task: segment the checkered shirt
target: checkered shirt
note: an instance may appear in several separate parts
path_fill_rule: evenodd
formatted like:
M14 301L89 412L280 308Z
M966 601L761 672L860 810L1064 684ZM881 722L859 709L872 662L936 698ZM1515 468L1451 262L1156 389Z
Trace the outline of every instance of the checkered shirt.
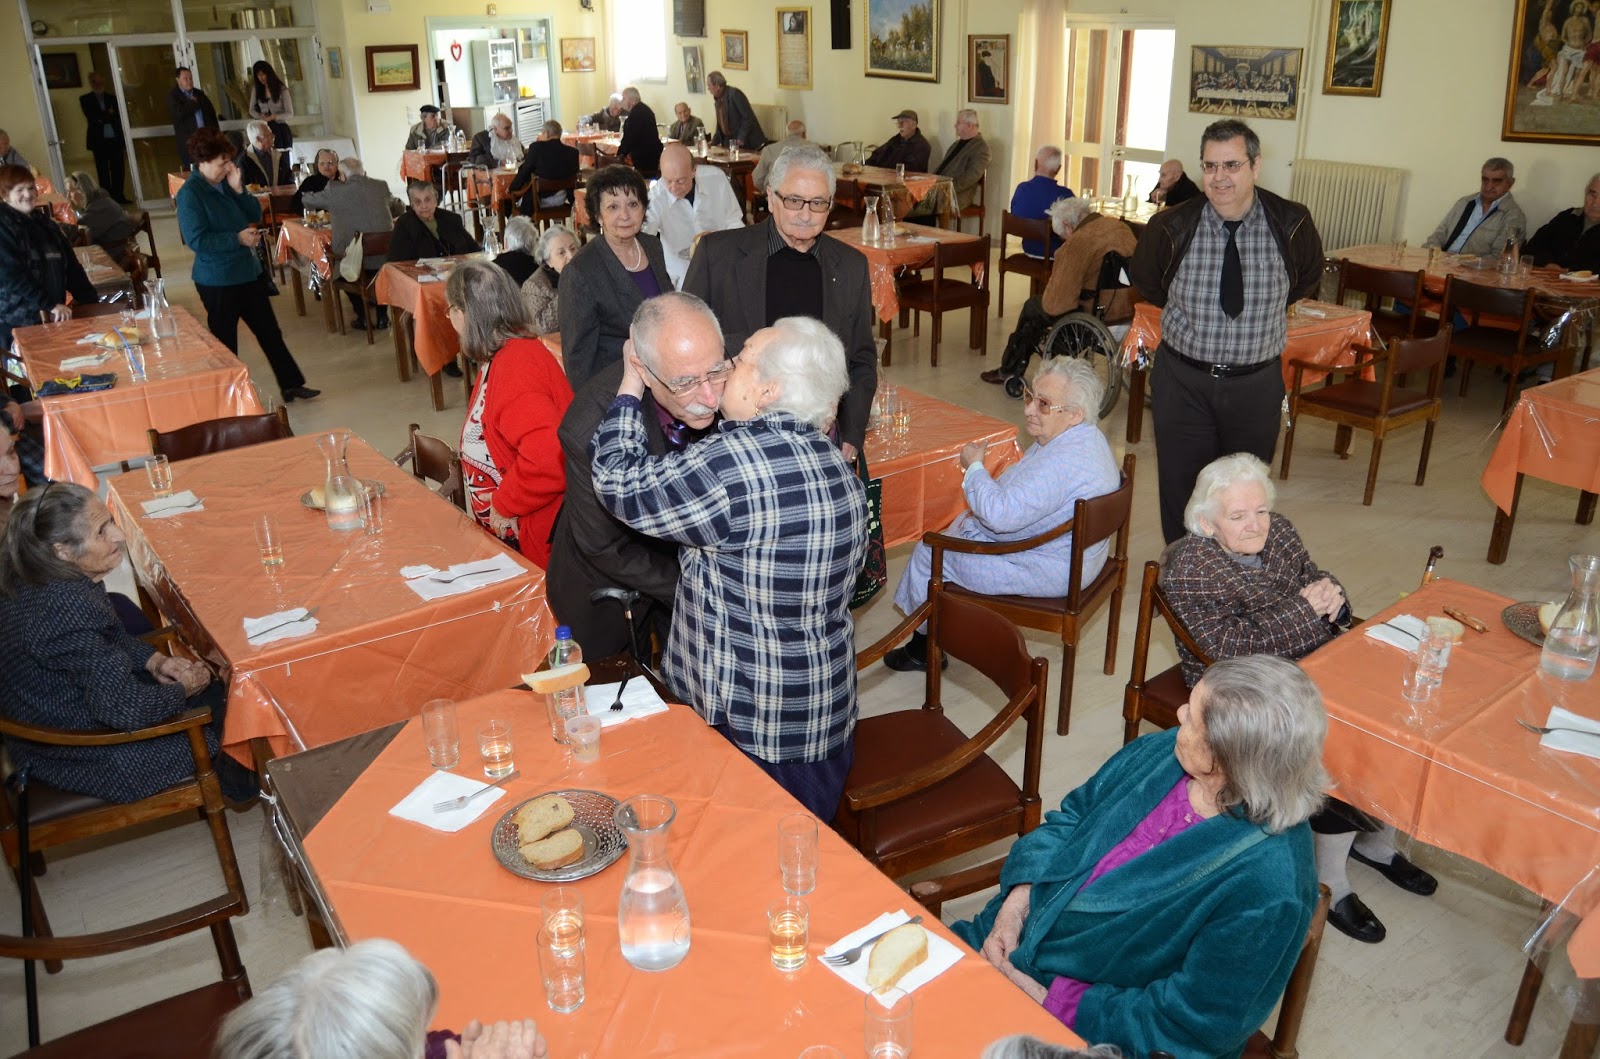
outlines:
M1209 363L1237 365L1256 364L1281 355L1287 343L1286 307L1290 281L1283 255L1273 235L1267 215L1258 196L1236 233L1244 281L1244 307L1237 319L1230 319L1220 304L1220 280L1227 235L1221 216L1207 202L1191 243L1174 276L1162 319L1163 340L1183 355Z

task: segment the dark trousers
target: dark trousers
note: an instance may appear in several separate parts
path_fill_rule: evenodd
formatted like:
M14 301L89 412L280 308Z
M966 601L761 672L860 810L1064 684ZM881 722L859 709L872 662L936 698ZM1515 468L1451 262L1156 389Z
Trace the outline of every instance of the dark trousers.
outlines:
M352 291L345 291L354 312L354 323L360 327L366 316L366 307L362 297ZM378 303L376 307L376 312L373 318L375 323L379 321L386 321L388 317L386 304Z
M1000 365L1002 371L1009 377L1021 377L1025 372L1029 361L1047 332L1059 317L1053 316L1044 311L1041 298L1030 297L1025 302L1019 314L1017 324L1008 341Z
M769 762L757 757L740 747L742 753L825 825L829 824L836 814L853 763L854 744L853 733L842 749L834 758L816 762ZM715 730L737 746L728 725L716 725Z
M249 283L226 286L209 286L196 283L195 287L207 311L207 326L212 334L237 356L238 350L238 325L242 320L255 336L270 365L281 392L303 386L306 380L285 343L270 302L266 276L259 275Z
M1159 505L1164 539L1168 544L1185 535L1183 516L1200 471L1218 457L1248 451L1270 465L1274 457L1280 425L1280 410L1285 390L1278 359L1249 375L1219 379L1179 361L1164 343L1158 348L1151 379L1152 409L1158 464Z
M126 158L122 143L97 146L93 151L99 184L118 202L123 203L128 201L125 190L125 176Z

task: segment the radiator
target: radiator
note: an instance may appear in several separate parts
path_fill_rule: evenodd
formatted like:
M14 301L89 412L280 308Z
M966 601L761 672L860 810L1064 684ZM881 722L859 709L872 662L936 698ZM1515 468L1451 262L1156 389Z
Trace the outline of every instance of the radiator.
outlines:
M1396 235L1406 169L1309 159L1297 159L1292 166L1291 198L1307 206L1317 227L1324 249L1330 251L1357 245L1393 241Z

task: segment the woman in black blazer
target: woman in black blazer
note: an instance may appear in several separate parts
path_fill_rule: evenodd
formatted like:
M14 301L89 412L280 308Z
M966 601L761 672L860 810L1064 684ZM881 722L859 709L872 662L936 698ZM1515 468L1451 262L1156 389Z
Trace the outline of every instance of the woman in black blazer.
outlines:
M587 183L587 200L591 229L602 236L588 241L563 269L559 312L563 364L574 391L605 367L620 360L633 315L644 299L673 290L660 240L641 231L649 194L642 176L632 167L613 165L597 170Z
M461 218L452 211L438 208L438 190L431 182L413 180L408 183L407 192L410 207L395 223L386 261L402 262L434 257L447 257L479 252L482 248L466 229Z

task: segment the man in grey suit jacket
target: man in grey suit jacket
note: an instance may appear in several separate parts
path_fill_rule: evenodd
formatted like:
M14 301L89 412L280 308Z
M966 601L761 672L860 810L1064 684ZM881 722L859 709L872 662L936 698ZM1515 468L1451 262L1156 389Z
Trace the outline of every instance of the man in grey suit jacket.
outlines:
M389 203L390 191L386 183L366 175L362 163L353 157L340 160L339 167L345 179L329 182L321 192L306 192L301 199L307 208L328 211L331 224L330 246L341 254L359 233L391 231L393 226ZM369 276L383 266L385 253L364 255L363 270ZM363 302L352 292L348 292L358 326L364 328ZM388 327L387 307L379 304L375 327Z
M991 151L980 131L978 113L971 109L958 111L955 127L957 138L947 151L935 173L951 179L956 193L958 209L971 205L977 194L977 185L984 175L991 161ZM920 202L912 214L923 215L935 213L937 205L932 195Z
M720 71L712 71L706 78L708 90L715 100L715 126L711 144L724 147L730 140L739 140L745 149L758 151L767 144L768 140L745 94L740 90L727 84L725 77Z
M852 459L862 445L876 384L877 359L867 261L859 251L822 234L832 202L834 174L831 161L823 150L810 144L792 147L781 154L767 178L767 195L771 216L759 225L703 235L684 281L683 290L701 296L712 308L721 323L729 356L737 354L751 334L786 316L802 315L820 318L844 344L852 383L840 404L836 429L847 457Z

